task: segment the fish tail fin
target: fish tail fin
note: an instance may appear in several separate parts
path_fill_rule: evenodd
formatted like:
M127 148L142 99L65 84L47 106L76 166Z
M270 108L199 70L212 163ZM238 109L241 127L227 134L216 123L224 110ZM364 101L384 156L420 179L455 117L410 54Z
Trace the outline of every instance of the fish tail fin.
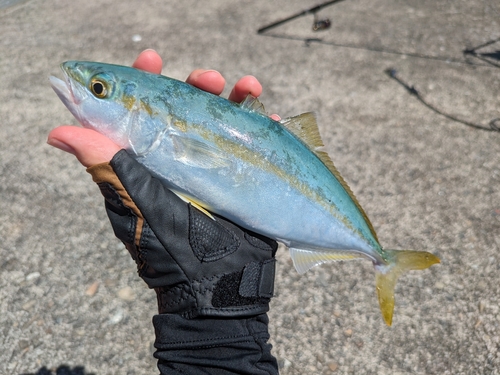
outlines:
M410 270L422 270L440 262L438 257L428 252L405 250L385 250L389 259L393 259L386 265L376 265L376 288L380 307L384 320L388 326L391 326L394 306L394 291L397 280L400 275Z

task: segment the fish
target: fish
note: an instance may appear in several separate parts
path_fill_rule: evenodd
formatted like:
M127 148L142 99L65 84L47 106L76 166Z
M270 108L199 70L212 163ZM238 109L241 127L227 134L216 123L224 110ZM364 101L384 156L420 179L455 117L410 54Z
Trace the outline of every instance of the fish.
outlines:
M324 262L365 258L374 264L378 300L385 324L391 326L395 301L394 290L398 277L410 270L422 270L440 262L438 257L426 251L384 249L380 244L375 231L365 212L325 151L314 113L310 112L276 121L269 117L258 99L249 96L241 103L235 103L163 75L154 74L123 66L89 61L68 61L61 64L64 80L50 76L51 87L83 127L96 130L124 149L173 192L210 215L215 213L251 231L273 239L288 247L295 269L301 274Z

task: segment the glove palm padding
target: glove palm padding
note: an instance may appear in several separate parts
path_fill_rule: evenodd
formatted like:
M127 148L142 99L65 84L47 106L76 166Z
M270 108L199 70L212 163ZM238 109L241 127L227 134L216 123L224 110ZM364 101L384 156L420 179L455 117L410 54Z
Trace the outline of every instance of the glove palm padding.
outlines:
M268 304L273 292L276 242L243 229L215 214L213 220L175 195L141 165L122 150L115 155L111 162L90 167L88 171L99 186L105 199L106 209L116 236L123 242L138 265L139 276L157 292L160 313L177 313L189 318L200 316L221 316L232 317L257 315L268 311Z

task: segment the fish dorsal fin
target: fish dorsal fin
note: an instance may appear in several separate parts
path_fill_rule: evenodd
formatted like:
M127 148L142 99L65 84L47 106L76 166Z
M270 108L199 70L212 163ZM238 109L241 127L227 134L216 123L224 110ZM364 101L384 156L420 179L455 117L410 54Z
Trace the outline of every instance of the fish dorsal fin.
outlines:
M300 115L280 120L280 123L305 143L311 151L315 152L320 148L324 146L323 142L321 138L317 124L316 118L315 114L311 112L307 112Z
M354 202L367 224L374 238L378 243L378 239L375 231L368 217L356 198L348 185L335 167L327 152L320 150L324 145L320 135L315 115L311 111L297 116L281 120L280 123L301 140L323 163L337 179Z
M239 105L243 108L251 109L249 110L255 111L262 114L267 115L265 111L264 105L255 97L253 95L249 94Z

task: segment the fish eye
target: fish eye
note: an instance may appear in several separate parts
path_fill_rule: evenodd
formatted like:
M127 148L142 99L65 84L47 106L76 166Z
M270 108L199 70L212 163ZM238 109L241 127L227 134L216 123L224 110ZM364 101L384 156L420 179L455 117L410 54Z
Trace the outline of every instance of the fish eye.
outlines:
M90 84L90 89L93 94L98 98L104 98L107 96L108 92L107 85L104 81L97 79L93 79Z

